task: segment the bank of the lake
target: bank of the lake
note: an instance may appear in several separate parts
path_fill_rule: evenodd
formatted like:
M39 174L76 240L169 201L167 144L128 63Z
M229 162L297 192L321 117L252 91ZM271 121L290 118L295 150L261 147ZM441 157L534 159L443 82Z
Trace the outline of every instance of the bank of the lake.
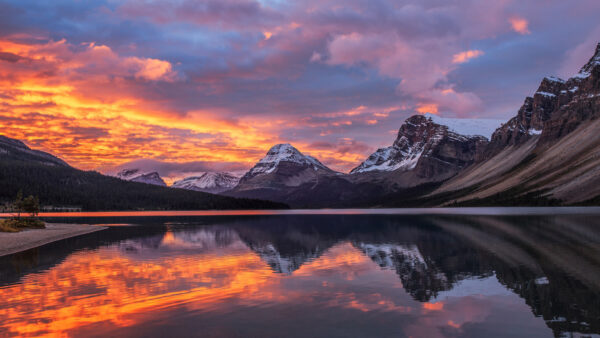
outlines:
M70 224L46 223L46 229L29 229L14 233L0 232L0 256L8 255L41 246L46 244L64 239L81 235L106 229L105 227L83 224Z

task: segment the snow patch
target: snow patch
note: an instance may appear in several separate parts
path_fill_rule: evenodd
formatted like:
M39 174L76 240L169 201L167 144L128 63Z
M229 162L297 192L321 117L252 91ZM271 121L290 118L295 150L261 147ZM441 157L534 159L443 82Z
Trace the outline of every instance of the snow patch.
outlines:
M184 179L175 182L171 187L191 190L213 192L220 192L234 188L238 183L240 179L240 175L228 172L206 172L199 175L184 178Z
M404 152L393 146L390 147L378 149L375 153L371 154L361 165L352 171L352 173L361 173L375 171L394 171L400 169L410 170L415 168L422 154L423 150L417 151L416 152L411 150ZM399 155L402 155L403 160L396 162L395 160Z
M483 136L489 139L495 130L505 121L497 119L483 119L453 118L447 118L428 113L423 116L431 118L434 123L447 126L449 130L461 135L470 136Z
M554 76L548 76L544 78L552 82L565 83L565 80L562 79Z
M534 94L537 94L542 95L548 97L555 97L556 95L552 93L541 91L539 91Z
M591 74L591 73L584 71L582 71L579 73L572 77L576 79L583 79L588 78Z
M406 245L384 244L376 244L358 243L357 245L367 256L376 261L379 266L389 268L394 268L395 264L392 258L395 256L401 256L413 267L419 264L426 267L427 265L425 260L416 245Z

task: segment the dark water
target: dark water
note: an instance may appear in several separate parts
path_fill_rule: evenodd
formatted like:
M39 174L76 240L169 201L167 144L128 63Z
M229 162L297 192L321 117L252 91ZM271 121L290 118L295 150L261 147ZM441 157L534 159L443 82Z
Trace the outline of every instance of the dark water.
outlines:
M411 215L271 215L267 216L188 217L153 217L53 219L59 221L113 224L108 230L58 242L0 259L0 336L37 336L41 335L167 337L179 336L250 337L316 336L323 337L456 337L517 337L596 336L600 333L600 221L597 215L507 216Z

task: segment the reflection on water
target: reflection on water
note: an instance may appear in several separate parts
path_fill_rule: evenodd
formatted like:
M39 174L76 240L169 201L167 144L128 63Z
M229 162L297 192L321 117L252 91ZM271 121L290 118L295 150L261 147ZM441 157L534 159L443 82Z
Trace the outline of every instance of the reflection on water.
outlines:
M594 217L574 216L553 216L503 217L497 216L283 215L206 218L184 218L109 220L116 226L104 231L66 240L0 259L0 336L70 335L75 336L397 336L433 337L452 336L587 336L600 334L600 224Z

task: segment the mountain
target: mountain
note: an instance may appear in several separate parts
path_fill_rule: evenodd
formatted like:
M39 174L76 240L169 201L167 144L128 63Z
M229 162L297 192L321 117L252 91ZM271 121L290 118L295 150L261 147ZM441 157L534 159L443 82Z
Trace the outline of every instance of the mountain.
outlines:
M115 175L116 177L123 180L135 182L155 185L162 186L166 187L166 184L157 172L151 172L145 173L138 169L124 169Z
M333 171L311 156L306 156L289 144L280 144L272 147L262 159L240 179L239 185L224 194L232 196L257 198L283 202L294 207L341 207L370 206L379 204L379 198L387 194L426 184L441 182L455 175L461 170L475 162L482 154L488 141L484 136L462 135L452 131L450 127L434 122L431 116L416 115L407 119L399 130L397 138L392 146L378 150L348 174ZM473 130L475 122L456 121L461 119L447 119L454 130Z
M415 115L408 118L400 128L396 139L390 147L378 149L348 174L334 172L312 157L304 155L290 145L277 145L241 179L239 185L226 194L233 196L259 198L283 202L295 207L391 207L461 205L469 206L522 205L598 205L600 201L600 43L595 53L576 75L566 80L555 77L545 77L532 97L527 97L516 115L503 125L497 120L447 119L432 115Z
M12 160L21 161L26 161L51 166L55 166L68 167L69 165L62 160L48 153L31 149L22 142L18 140L9 138L0 134L0 161Z
M307 181L309 176L314 176L303 174L324 173L333 173L333 171L311 156L305 155L289 144L279 144L272 147L262 159L241 178L240 183L247 184L257 177L263 177L271 175L280 179L279 182L287 186L292 186ZM302 177L296 177L300 172Z
M330 182L334 180L336 175L342 175L327 167L313 157L305 155L289 144L279 144L272 147L262 159L241 178L237 186L225 194L238 197L248 197L279 201L292 201L297 206L305 206L304 202L298 202L307 198L307 193L322 182Z
M415 186L421 184L446 180L476 161L482 154L489 141L483 136L474 136L462 135L450 130L448 126L437 123L429 116L415 115L408 118L400 128L396 139L392 146L379 149L365 161L351 171L350 175L365 176L362 180L383 181L394 184L394 189Z
M65 162L50 154L28 148L20 141L0 135L0 204L12 201L20 190L26 195L34 195L39 197L41 205L59 207L65 206L78 207L85 211L104 210L194 210L217 209L272 209L287 208L284 204L248 199L239 199L200 192L165 187L122 180L116 177L106 176L94 171L84 171L71 167Z
M434 191L430 196L452 196L452 202L473 205L567 204L596 204L600 202L600 118L600 44L597 45L595 53L576 75L567 80L551 77L545 77L532 97L527 97L516 115L495 131L481 159Z
M207 172L197 176L187 177L174 183L171 187L213 193L220 193L234 188L238 183L241 177L233 173L225 172Z

